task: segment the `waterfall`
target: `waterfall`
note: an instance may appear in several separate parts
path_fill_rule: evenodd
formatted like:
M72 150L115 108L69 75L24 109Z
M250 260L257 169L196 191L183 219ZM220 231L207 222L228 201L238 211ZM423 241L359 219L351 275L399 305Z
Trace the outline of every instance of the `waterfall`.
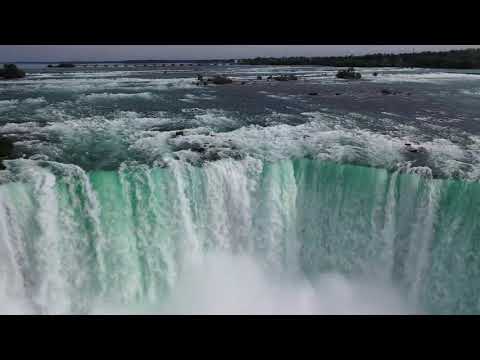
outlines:
M480 187L478 183L431 178L398 170L393 172L383 169L300 158L268 162L248 157L242 160L225 159L196 166L180 160L171 160L166 167L151 167L143 164L125 163L117 170L84 172L80 167L45 161L21 160L7 161L6 180L0 186L0 285L1 313L90 313L106 306L143 306L152 309L176 298L176 305L184 303L195 287L185 285L186 278L206 277L205 287L214 292L213 282L219 281L232 297L216 297L244 312L267 311L344 312L357 296L370 296L358 287L367 280L372 284L388 284L407 304L401 311L444 313L474 313L480 311L480 252L478 248L480 229L476 222L480 207ZM252 287L251 293L257 297L240 302L242 287ZM191 309L211 300L210 295L191 299ZM359 302L353 311L365 312ZM261 290L271 283L267 297ZM395 308L385 308L385 312L395 312ZM228 312L231 308L216 305ZM286 291L286 285L296 291Z

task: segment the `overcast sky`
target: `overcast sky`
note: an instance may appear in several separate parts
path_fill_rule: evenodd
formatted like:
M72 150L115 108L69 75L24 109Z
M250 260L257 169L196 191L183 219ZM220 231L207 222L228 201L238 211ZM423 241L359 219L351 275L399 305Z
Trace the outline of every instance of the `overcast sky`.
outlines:
M376 53L381 52L393 53L430 50L439 50L473 48L480 48L480 45L0 45L0 62L37 61L96 61L148 59L168 60L199 59L243 58L261 56L323 56Z

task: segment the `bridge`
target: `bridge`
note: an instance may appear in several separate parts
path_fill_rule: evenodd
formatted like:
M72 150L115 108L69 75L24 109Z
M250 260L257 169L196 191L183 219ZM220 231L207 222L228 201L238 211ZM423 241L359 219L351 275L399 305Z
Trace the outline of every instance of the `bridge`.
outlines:
M90 63L75 63L75 67L86 68L170 68L174 67L179 68L183 67L204 66L231 66L235 63L116 63L102 64L98 63L94 64Z

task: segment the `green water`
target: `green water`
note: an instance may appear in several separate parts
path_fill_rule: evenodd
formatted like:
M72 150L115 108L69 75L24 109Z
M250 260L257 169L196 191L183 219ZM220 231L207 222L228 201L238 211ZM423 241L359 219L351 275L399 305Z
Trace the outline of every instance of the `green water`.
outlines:
M300 273L311 280L320 274L335 272L347 277L362 276L391 283L418 311L433 313L478 313L480 309L480 229L476 221L480 208L480 183L435 179L381 169L304 159L286 160L270 163L248 158L240 161L226 159L195 167L180 161L172 161L167 168L153 168L142 165L123 166L119 171L94 171L87 173L73 165L17 159L7 165L11 182L0 185L0 250L3 297L19 297L26 300L37 313L90 313L95 303L114 301L123 305L161 303L178 283L184 264L216 251L255 257L264 269L277 274Z

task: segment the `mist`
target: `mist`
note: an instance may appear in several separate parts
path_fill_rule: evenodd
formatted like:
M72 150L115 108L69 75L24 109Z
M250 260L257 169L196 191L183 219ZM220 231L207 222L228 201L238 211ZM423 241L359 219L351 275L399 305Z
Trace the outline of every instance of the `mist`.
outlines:
M183 268L175 285L161 304L149 304L130 306L110 304L98 305L93 313L102 314L163 314L238 315L266 315L285 314L290 315L327 314L412 314L420 311L407 302L392 285L378 278L353 277L349 278L338 273L324 273L309 281L301 272L281 272L269 270L264 264L253 256L228 254L223 252L212 252L195 261L191 261Z

